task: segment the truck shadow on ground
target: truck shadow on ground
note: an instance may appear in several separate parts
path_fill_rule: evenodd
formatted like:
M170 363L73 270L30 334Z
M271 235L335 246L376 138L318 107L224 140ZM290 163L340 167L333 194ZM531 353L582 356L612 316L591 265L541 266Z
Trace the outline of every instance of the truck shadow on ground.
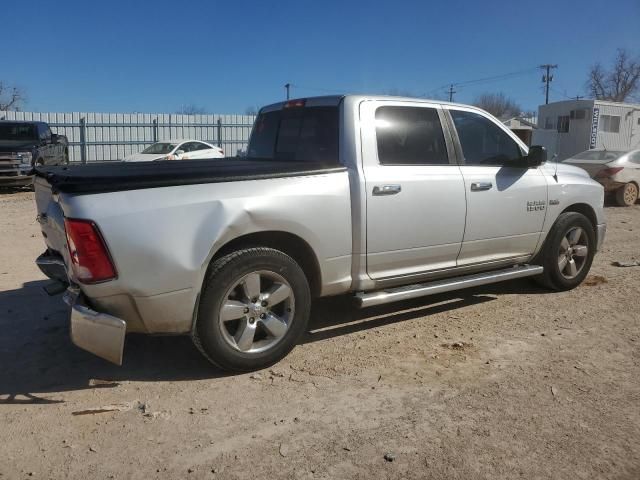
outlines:
M213 367L201 356L188 337L128 335L125 347L125 359L122 367L115 366L76 347L70 342L67 309L59 296L49 297L42 289L46 281L27 282L21 289L0 292L0 328L3 333L0 337L0 404L37 404L58 403L62 400L52 399L50 394L78 390L116 387L121 381L178 381L221 378L228 374ZM351 297L344 296L318 300L314 303L309 330L300 343L305 344L399 322L416 319L445 311L454 311L464 307L494 300L496 295L508 293L545 293L543 289L536 288L526 281L514 281L469 290L428 297L360 310L353 306Z

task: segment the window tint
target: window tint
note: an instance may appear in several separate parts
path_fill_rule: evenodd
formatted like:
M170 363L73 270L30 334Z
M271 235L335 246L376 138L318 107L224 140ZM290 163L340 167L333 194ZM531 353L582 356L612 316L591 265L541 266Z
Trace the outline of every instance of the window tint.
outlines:
M458 134L466 164L471 165L485 165L500 166L510 164L521 164L522 153L517 143L503 130L497 125L488 119L476 113L450 110Z
M39 135L41 140L51 139L51 132L49 127L43 124L39 124L40 135Z
M293 107L276 111L260 114L256 120L252 133L248 149L248 156L254 158L270 159L284 161L315 161L333 164L338 164L338 107Z
M196 143L197 147L195 148L198 150L206 150L212 148L208 145L203 143Z
M629 158L630 162L637 164L640 164L640 151L638 151L631 155L630 156Z
M449 163L444 136L437 110L430 108L389 106L376 109L375 119L378 155L380 163L390 165L441 165Z

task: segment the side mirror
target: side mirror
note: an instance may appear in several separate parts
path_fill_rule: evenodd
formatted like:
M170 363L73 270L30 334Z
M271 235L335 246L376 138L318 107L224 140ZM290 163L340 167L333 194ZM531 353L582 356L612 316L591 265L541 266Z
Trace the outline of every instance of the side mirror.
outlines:
M546 149L542 146L538 145L534 145L529 148L529 152L526 158L526 163L529 168L534 168L538 167L543 164L547 161L547 153Z
M52 144L56 144L59 143L59 138L57 134L52 134L51 136L51 140L50 140Z
M185 153L184 150L176 150L174 154L174 155L179 156L184 154Z

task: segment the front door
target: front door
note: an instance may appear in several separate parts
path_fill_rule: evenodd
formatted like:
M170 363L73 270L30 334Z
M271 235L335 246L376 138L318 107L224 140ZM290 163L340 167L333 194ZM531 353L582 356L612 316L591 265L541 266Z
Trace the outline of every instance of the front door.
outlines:
M534 252L538 242L545 218L547 202L547 179L540 168L527 168L522 147L511 133L493 120L477 111L448 107L459 142L462 157L460 161L467 199L466 225L462 247L457 262L459 266L492 262L506 261L527 256Z
M451 138L442 125L444 114L439 106L422 102L374 101L361 104L363 168L366 192L366 258L368 275L374 279L409 276L455 266L464 232L466 203L463 178L454 156Z

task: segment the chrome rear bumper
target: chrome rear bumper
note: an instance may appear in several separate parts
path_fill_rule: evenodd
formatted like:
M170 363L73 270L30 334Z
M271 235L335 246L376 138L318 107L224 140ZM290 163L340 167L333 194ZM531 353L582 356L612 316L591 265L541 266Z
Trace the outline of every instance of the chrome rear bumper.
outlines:
M70 318L72 342L77 346L117 365L122 365L123 353L126 330L126 321L107 314L97 312L88 307L83 295L77 287L69 287L64 296L64 301L71 306Z
M41 271L49 278L63 282L68 283L68 279L65 264L62 256L55 254L51 254L48 250L37 258L35 262Z

